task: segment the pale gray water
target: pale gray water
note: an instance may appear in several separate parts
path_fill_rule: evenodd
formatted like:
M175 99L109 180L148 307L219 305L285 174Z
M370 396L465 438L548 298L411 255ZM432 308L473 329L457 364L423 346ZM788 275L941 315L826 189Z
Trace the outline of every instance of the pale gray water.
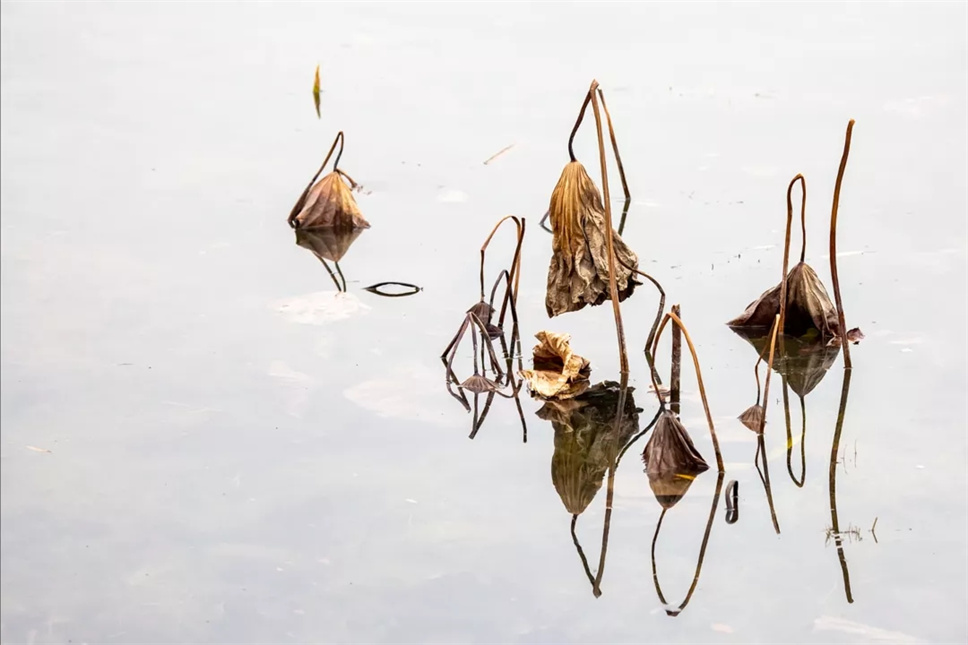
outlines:
M5 642L964 642L966 638L966 200L966 5L731 5L339 5L12 3L2 4L2 201L2 424L0 638ZM595 600L568 532L570 519L549 478L553 431L526 396L527 445L512 403L498 400L476 439L469 442L470 417L445 393L439 355L477 295L477 250L495 220L510 212L529 218L519 306L526 352L539 329L570 332L575 349L592 360L594 381L616 378L618 368L609 306L548 320L542 302L551 238L536 226L567 156L564 144L590 79L602 82L634 196L624 237L682 310L696 340L729 478L740 480L741 520L729 527L718 509L698 588L679 618L667 617L653 587L649 548L659 511L634 446L618 471L603 595ZM753 402L752 349L722 324L779 277L785 185L797 171L807 175L811 262L829 288L825 227L847 119L857 120L841 205L840 274L848 323L866 332L855 358L836 485L841 529L857 526L863 539L844 545L854 603L847 602L836 548L824 538L830 523L827 471L843 373L840 360L807 399L806 484L798 489L786 474L781 388L772 390L767 442L780 536L776 535L752 460L756 442L734 417ZM351 290L339 298L318 261L296 245L284 219L339 128L348 136L341 166L373 192L357 198L371 225L341 262ZM665 518L657 552L663 592L676 605L689 587L716 476L707 472ZM654 413L641 348L657 301L645 286L624 305L641 423ZM596 568L605 500L603 489L577 523L582 546ZM690 369L682 418L709 462L713 455ZM380 299L361 288L384 279L416 282L426 290L412 298ZM586 125L576 151L597 179L595 140ZM314 65L322 64L322 120L316 120L310 92ZM308 302L326 306L326 315L293 313ZM481 162L512 142L514 147L486 167Z

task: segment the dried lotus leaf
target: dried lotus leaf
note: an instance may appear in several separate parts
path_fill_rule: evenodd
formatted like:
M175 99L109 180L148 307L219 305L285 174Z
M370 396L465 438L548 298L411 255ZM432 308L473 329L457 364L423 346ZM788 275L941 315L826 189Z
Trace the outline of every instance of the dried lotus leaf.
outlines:
M566 165L552 194L549 211L553 235L553 252L549 268L546 295L546 311L550 317L581 309L588 305L599 305L610 298L608 277L609 273L608 234L604 209L599 191L581 163L573 161ZM639 259L615 231L611 231L616 258L615 275L619 301L623 301L630 296L638 283L632 273L626 266L637 268Z

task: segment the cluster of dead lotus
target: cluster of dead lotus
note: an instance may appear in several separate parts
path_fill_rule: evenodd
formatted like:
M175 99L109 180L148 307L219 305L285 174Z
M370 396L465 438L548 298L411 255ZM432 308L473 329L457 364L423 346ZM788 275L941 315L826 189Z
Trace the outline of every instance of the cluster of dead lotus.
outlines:
M553 243L544 304L549 318L612 302L620 365L620 381L590 385L591 362L571 350L569 335L545 330L538 332L531 370L523 370L517 308L525 219L505 216L495 226L480 249L480 300L466 311L456 334L442 354L447 391L474 417L470 438L475 437L496 396L515 400L525 442L527 429L519 396L524 382L534 397L545 401L537 416L551 422L555 432L552 481L572 519L572 537L596 596L601 592L616 469L627 450L651 429L652 433L642 453L650 486L662 509L653 540L653 572L657 592L665 603L655 571L654 547L665 514L686 493L695 477L709 468L679 418L681 341L684 336L692 361L716 459L718 479L693 583L682 605L668 613L675 615L685 606L696 587L724 477L724 468L696 350L676 306L665 312L665 293L658 281L639 270L639 259L613 228L603 123L604 116L626 199L622 222L631 200L612 122L600 87L593 81L585 96L568 142L569 159L551 195L548 215ZM788 185L786 231L781 279L728 324L756 348L757 401L739 419L757 434L757 468L762 453L763 477L777 533L779 529L772 503L763 437L771 373L775 368L783 379L788 441L791 447L787 387L791 388L802 398L816 386L842 347L848 376L851 365L849 343L864 337L857 329L847 331L837 274L836 227L840 194L854 121L849 122L833 196L829 246L834 305L815 270L805 263L806 181L798 174ZM321 167L302 194L289 218L300 244L312 249L320 260L337 262L361 230L369 227L352 198L356 182L338 167L344 137L340 132ZM659 408L651 423L641 430L628 381L629 367L621 306L644 280L653 283L660 297L644 350ZM608 477L605 522L598 572L593 576L576 535L576 522ZM573 142L590 103L595 118L602 191L573 153ZM504 223L513 224L516 236L512 259L490 284L485 281L485 256L492 239ZM798 182L801 187L801 221L804 234L799 262L788 271L793 208L792 191ZM672 365L668 388L662 384L654 359L665 327L672 329ZM470 334L471 372L459 376L461 350ZM729 485L727 522L738 519L735 482ZM339 142L341 148L331 172L316 182ZM769 366L761 398L758 366L763 360Z

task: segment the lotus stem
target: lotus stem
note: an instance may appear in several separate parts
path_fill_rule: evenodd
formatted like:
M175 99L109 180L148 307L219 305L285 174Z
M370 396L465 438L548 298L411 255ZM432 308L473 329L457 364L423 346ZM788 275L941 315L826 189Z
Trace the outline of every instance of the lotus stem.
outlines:
M720 473L724 472L724 465L709 406L703 382L699 360L689 333L679 317L672 313L668 313L663 319L653 345L652 354L655 354L663 330L669 320L680 327L689 347L694 364L700 393L710 432L716 456L717 466ZM655 379L653 370L653 385L658 392L658 385Z
M340 157L342 152L344 136L343 132L339 131L330 148L323 162L310 181L292 210L287 221L291 226L296 217L299 213L310 189L324 169L332 155L336 147L337 143L340 143Z
M610 297L613 307L620 358L620 372L623 376L627 376L629 372L629 367L616 280L616 263L614 249L613 233L607 171L602 124L597 95L598 83L593 79L589 92L595 117L599 148L602 177L602 186L607 234L607 247L609 266L609 279Z
M805 223L805 203L806 197L805 180L802 174L797 174L788 185L786 201L787 205L787 216L781 282L780 307L780 323L781 329L785 329L785 316L787 301L787 281L792 221L793 216L792 195L793 186L797 181L801 182L803 196L801 218L803 234L803 240L801 254L801 262L805 255L806 240Z
M609 112L604 97L603 91L599 88L598 91L598 97L601 102L602 108L605 114L611 141L617 164L625 198L625 206L623 211L622 223L627 212L630 201L630 194L625 175L624 168L618 149L616 137Z
M670 387L670 407L672 412L677 415L680 413L681 381L681 331L678 327L674 327L672 333L672 349L671 364ZM672 313L681 317L681 310L678 303L671 308Z
M571 162L577 161L576 157L573 151L573 142L575 137L584 117L586 109L593 96L593 90L589 90L586 94L579 113L568 140L568 149L569 157ZM593 80L593 86L597 86L597 82Z
M835 300L837 308L840 340L844 351L845 369L852 369L852 364L846 327L845 318L840 289L837 267L836 235L837 221L841 188L849 154L852 132L855 121L851 119L847 126L843 151L834 190L830 223L830 238L829 251L831 267L831 274Z

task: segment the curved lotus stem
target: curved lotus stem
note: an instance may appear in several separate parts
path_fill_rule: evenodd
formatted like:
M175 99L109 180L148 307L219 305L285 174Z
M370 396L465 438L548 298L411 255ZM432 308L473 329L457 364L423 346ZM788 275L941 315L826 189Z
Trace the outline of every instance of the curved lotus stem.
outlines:
M689 347L694 363L698 385L716 456L718 471L724 473L724 465L705 390L698 358L691 338L686 328L679 317L672 313L667 313L663 319L653 344L652 352L654 356L663 331L668 321L671 320L681 329ZM660 391L653 372L652 376L653 386L656 392ZM660 396L660 405L664 406Z
M855 122L852 118L847 125L843 152L834 189L830 223L830 237L829 250L832 282L837 309L840 332L840 340L844 351L845 369L851 369L852 365L846 327L845 318L840 290L837 268L836 237L836 230L841 186L849 155L852 131Z
M291 226L302 207L309 192L316 180L324 169L336 148L338 142L340 145L340 151L334 166L334 172L343 150L344 133L339 131L323 162L310 181L292 210L287 221Z
M800 261L804 262L806 243L805 214L806 194L805 179L802 174L797 174L791 181L788 186L786 198L787 210L787 216L781 282L780 307L780 321L781 329L785 329L785 314L787 298L787 280L792 221L793 217L792 192L794 186L797 181L801 182L802 195L801 212L802 244Z
M508 299L513 298L516 303L520 274L521 249L525 232L525 220L512 215L508 215L499 220L495 225L482 246L480 252L480 282L481 300L484 301L485 290L484 275L486 250L497 231L505 221L510 220L514 222L517 230L517 241L514 254L509 271L510 281L508 287L508 291L502 304L498 325L502 325L505 317Z
M601 102L601 105L606 117L611 142L615 156L626 202L623 211L623 223L624 217L627 212L630 201L630 194L627 183L623 164L619 152L616 138L609 111L608 110L603 92L599 87L598 92L598 97Z

